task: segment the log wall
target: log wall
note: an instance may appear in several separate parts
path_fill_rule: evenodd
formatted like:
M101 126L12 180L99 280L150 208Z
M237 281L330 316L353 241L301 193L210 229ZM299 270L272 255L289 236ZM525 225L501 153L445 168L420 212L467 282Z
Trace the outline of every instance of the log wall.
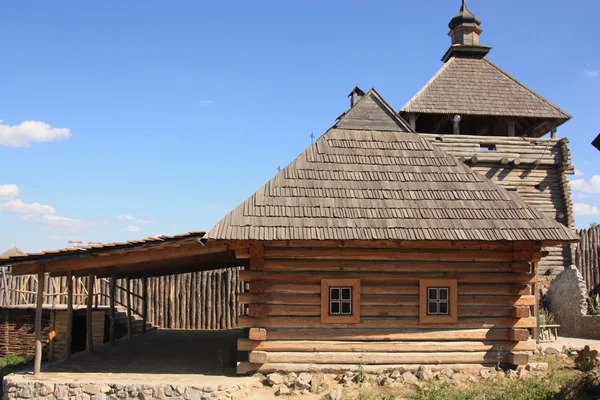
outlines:
M445 135L421 134L427 139L464 162L477 172L509 190L515 190L526 203L575 231L574 215L572 208L571 191L568 178L574 171L567 139L552 139L463 135ZM575 261L574 244L547 248L550 254L539 262L539 274L542 282L546 287L551 280Z
M595 290L597 293L600 288L600 225L597 225L588 229L584 229L577 232L581 240L577 247L576 254L576 265L580 272L586 284L588 291Z
M243 292L244 284L238 280L238 268L231 268L208 271L150 278L147 279L148 313L148 322L156 326L171 329L232 329L237 327L237 317L243 311L238 302L238 293ZM7 275L9 306L34 305L38 279L31 276L15 276ZM66 278L56 278L46 276L44 304L66 304ZM94 305L108 307L110 286L109 279L96 279L94 286ZM132 307L135 314L143 315L143 279L131 279ZM74 284L74 305L85 304L87 296L87 277L77 277ZM118 305L126 305L126 291L121 289L116 291L115 297ZM6 305L4 280L0 278L0 307ZM118 287L126 288L126 281L120 279L116 282Z
M505 244L480 246L453 244L431 244L425 248L411 248L406 244L372 242L364 245L383 245L378 249L355 247L349 241L342 247L320 243L266 243L264 249L240 249L235 253L250 258L251 271L240 271L240 280L249 283L249 292L240 295L240 302L247 306L247 315L239 318L240 328L251 328L248 338L240 339L237 350L248 351L249 362L240 364L238 372L277 370L284 363L293 363L296 370L320 368L329 369L336 365L351 364L494 364L501 362L520 364L528 360L523 351L535 351L535 341L531 339L529 329L535 328L534 308L536 303L534 286L537 281L535 260L539 260L540 249L517 249ZM458 323L449 325L426 325L419 322L419 281L426 278L456 278L458 282ZM330 324L321 322L321 278L360 279L361 302L360 307L361 321L357 324Z

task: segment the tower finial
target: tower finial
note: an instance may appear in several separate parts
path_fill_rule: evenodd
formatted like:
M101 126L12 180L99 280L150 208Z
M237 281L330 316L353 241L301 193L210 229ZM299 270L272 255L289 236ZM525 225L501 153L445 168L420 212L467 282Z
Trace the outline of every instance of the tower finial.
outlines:
M448 25L450 29L449 35L452 39L452 46L443 58L445 62L451 57L458 54L467 55L470 57L482 57L489 52L490 48L479 45L479 37L482 31L480 27L481 23L481 19L474 15L468 8L466 0L462 0L462 4L459 11L451 20Z

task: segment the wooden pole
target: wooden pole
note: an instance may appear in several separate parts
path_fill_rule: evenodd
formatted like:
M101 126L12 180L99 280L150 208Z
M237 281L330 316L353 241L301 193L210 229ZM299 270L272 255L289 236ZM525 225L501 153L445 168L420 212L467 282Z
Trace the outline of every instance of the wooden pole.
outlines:
M7 272L7 267L2 267L2 271L3 279L4 290L5 306L10 306L10 301L8 283L6 274Z
M42 341L41 343L42 329L41 325L42 323L43 304L44 296L44 267L40 266L38 273L38 283L37 292L35 322L35 349L34 372L34 376L39 376L41 368L42 354Z
M64 355L66 360L71 360L72 342L73 318L73 284L72 271L68 271L66 279L67 293L67 303L66 328L65 345L64 349L65 353Z
M113 274L110 281L110 290L109 294L110 308L110 342L113 347L116 343L115 328L115 298L116 282L116 278L114 274Z
M147 297L148 295L147 288L147 279L145 276L142 280L142 315L143 321L142 328L142 332L146 334L147 328L148 305Z
M126 290L127 302L126 300L127 306L127 328L128 338L132 338L132 323L131 318L132 320L131 309L131 290L130 279L128 276L126 279Z
M88 277L88 282L87 286L88 294L87 299L86 322L86 351L90 353L93 352L93 348L92 315L92 309L94 286L93 287L94 279L94 275L90 274Z

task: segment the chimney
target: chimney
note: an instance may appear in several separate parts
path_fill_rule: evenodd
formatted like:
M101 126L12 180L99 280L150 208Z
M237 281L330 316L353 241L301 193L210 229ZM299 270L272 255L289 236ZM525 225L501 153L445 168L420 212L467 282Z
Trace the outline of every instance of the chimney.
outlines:
M348 96L349 98L350 96L350 104L351 108L358 103L358 101L366 94L359 87L355 86Z

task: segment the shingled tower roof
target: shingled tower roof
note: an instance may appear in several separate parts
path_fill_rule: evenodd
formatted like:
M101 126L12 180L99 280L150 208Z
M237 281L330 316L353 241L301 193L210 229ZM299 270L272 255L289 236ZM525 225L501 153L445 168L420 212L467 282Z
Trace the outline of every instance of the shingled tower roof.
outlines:
M263 240L409 240L540 241L546 243L559 243L577 240L576 236L566 228L531 208L516 196L499 187L409 129L396 112L373 89L366 94L331 128L295 160L255 193L221 220L207 235L213 239Z
M15 246L12 246L12 247L8 249L2 253L0 253L0 257L8 257L17 255L24 254L22 251Z

